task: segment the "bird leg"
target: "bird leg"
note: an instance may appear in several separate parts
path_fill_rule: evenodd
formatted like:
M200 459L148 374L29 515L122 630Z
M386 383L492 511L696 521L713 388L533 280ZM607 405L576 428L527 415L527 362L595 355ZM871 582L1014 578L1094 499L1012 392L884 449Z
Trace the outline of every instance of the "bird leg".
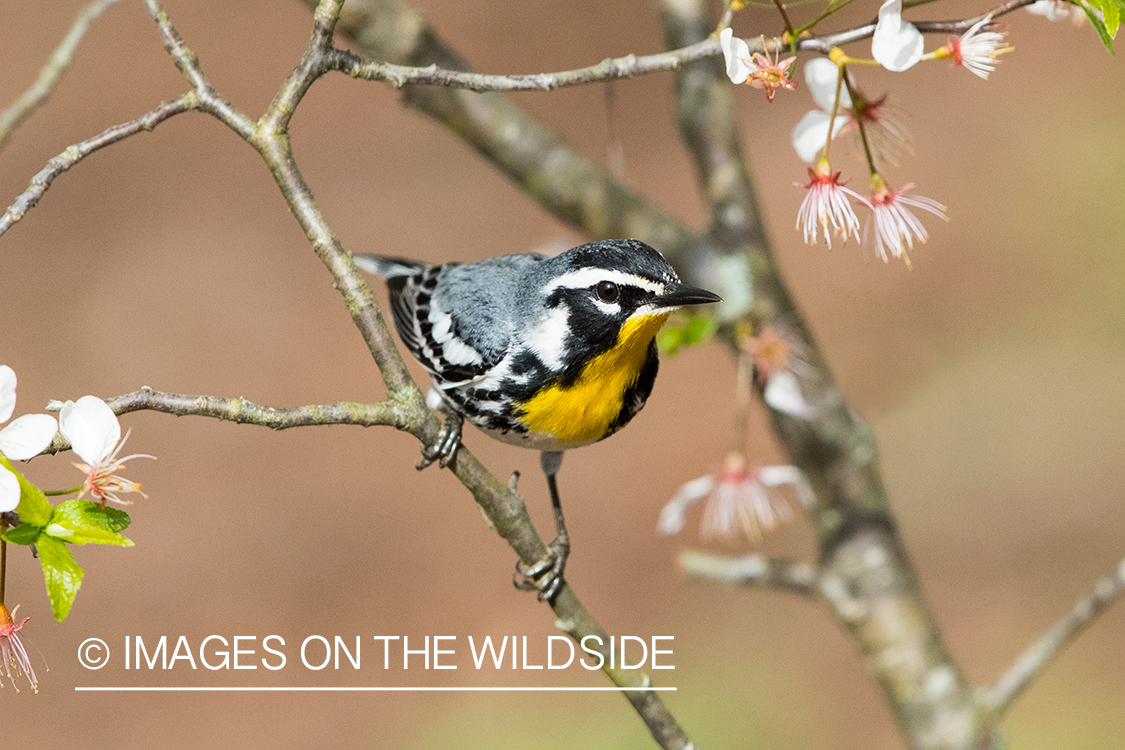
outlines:
M416 467L419 472L437 460L440 468L445 468L452 460L461 443L464 416L443 404L439 408L445 415L443 428L433 444L422 448L422 459Z
M563 575L570 550L570 542L559 497L556 476L561 465L562 451L544 451L541 455L541 465L546 475L556 522L556 537L548 546L548 553L541 559L528 567L517 561L513 584L520 590L536 590L538 600L552 603L564 583Z

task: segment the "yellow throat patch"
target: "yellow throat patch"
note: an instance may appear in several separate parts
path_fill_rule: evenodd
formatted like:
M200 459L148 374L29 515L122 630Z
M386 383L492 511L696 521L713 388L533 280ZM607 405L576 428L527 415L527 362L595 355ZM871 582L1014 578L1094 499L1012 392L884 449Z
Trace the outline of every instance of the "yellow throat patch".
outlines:
M556 384L539 392L522 406L523 422L532 431L551 435L563 443L593 442L603 438L621 411L625 392L636 383L647 356L648 346L671 312L641 316L627 320L620 330L616 344L610 349L589 361L577 380L567 388Z

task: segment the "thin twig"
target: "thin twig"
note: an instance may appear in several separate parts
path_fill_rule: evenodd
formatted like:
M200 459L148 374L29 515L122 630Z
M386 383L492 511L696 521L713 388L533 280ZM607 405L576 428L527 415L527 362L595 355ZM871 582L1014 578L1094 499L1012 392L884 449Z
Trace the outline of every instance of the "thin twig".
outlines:
M159 0L145 0L145 6L158 26L165 49L172 58L176 66L192 85L198 97L197 109L211 115L225 124L247 141L253 136L254 124L252 120L234 107L218 93L203 73L197 55L183 43L182 39L170 21Z
M477 74L443 69L433 65L422 68L361 59L348 52L330 48L332 28L315 26L313 39L325 47L315 70L308 69L300 90L282 96L282 100L296 103L315 79L328 67L361 78L387 81L398 87L410 84L433 84L476 91L543 91L673 69L685 63L719 54L718 41L710 38L670 52L638 57L633 55L607 60L594 66L555 73L510 76ZM166 49L195 89L195 97L188 93L136 119L109 129L100 135L68 148L32 179L31 185L0 218L0 236L34 207L56 177L94 151L152 127L171 116L191 108L206 112L228 125L247 141L255 140L255 123L218 94L202 72L195 54L184 44L158 0L144 0L147 8L157 23ZM1029 4L1034 0L1011 0L983 15L962 21L920 22L914 24L925 33L951 33L963 31L985 16L997 17ZM874 32L874 23L837 34L799 40L798 49L827 52L831 47L866 38ZM640 231L600 230L593 234L635 236L665 248L673 259L687 239L670 237L670 226L654 226L662 234L662 243ZM781 49L780 40L748 39L752 52ZM278 119L273 125L278 132L292 115L292 110L273 105L268 112ZM636 198L626 193L614 205L626 208L637 202ZM106 6L117 0L100 0L87 8ZM9 131L0 130L0 149ZM338 18L338 9L323 18Z
M1036 642L1019 657L1011 669L1001 677L996 686L989 692L988 701L996 719L1000 718L1014 702L1030 685L1076 637L1094 622L1096 618L1125 593L1125 560L1123 560L1113 575L1102 578L1096 584L1092 593L1082 598Z
M68 33L42 69L36 81L10 106L0 114L0 152L6 147L14 131L45 102L56 84L68 67L78 46L94 21L119 0L94 0L78 13Z
M312 83L331 69L331 59L336 51L332 47L333 34L343 5L343 0L328 0L318 4L314 13L314 27L309 41L298 65L280 89L259 122L259 135L267 133L284 136L297 106Z
M708 39L678 50L642 56L631 55L607 59L594 65L571 70L540 74L502 75L484 74L445 69L433 65L423 68L398 65L376 60L365 60L345 51L337 50L332 63L335 68L357 78L385 81L399 88L408 84L426 84L468 89L479 92L550 91L575 86L633 77L659 71L673 70L688 62L714 56L721 53L717 39Z
M201 104L197 92L189 92L172 101L164 103L142 116L108 129L99 135L68 147L65 151L48 161L47 165L31 179L30 187L19 196L0 218L0 236L25 216L26 212L35 206L56 178L99 149L119 142L133 135L153 130L158 124L175 115L197 108Z
M204 395L177 394L158 391L146 386L137 391L109 398L106 402L116 415L145 410L181 416L199 416L281 430L302 426L355 425L367 427L384 425L406 430L408 423L406 410L394 403L384 402L371 404L350 402L282 408L261 405L239 397L232 398ZM58 433L44 453L52 454L71 449L70 443ZM46 411L58 411L63 405L56 400L47 405Z
M958 21L918 21L913 24L923 33L962 33L978 22L987 18L997 18L1012 12L1018 9L1034 3L1038 0L1011 0L975 17Z
M250 141L256 132L254 122L219 95L203 74L196 55L183 42L158 0L145 0L145 4L160 30L162 42L178 67L194 88L171 102L165 103L138 118L110 128L99 135L71 146L48 162L47 166L32 178L29 188L17 198L0 219L0 236L4 233L38 203L56 177L65 172L93 152L142 132L150 131L157 125L172 116L191 110L201 111L211 115L225 124L245 140Z
M816 566L808 563L796 562L768 558L760 554L752 554L736 558L715 555L698 551L688 550L681 553L680 566L685 573L697 577L728 583L734 583L750 587L779 589L811 596L818 594L817 583L818 572Z
M794 28L783 3L779 0L774 0L775 5L779 11L783 21L786 30L791 37L794 33Z
M513 181L563 221L573 224L590 237L633 237L660 249L673 264L682 259L694 238L686 226L644 196L615 180L607 171L569 147L563 138L547 129L502 93L479 93L434 86L408 86L403 89L405 103L454 131ZM398 0L370 0L352 7L337 26L336 35L347 35L367 59L380 59L406 66L470 70L470 66L413 9ZM727 300L736 295L724 285L713 289ZM312 8L317 0L302 0ZM691 270L681 263L681 273Z
M670 51L640 56L632 54L580 68L549 73L505 75L473 73L431 65L424 67L414 67L378 60L365 60L346 50L332 50L327 61L332 68L356 78L386 82L398 88L411 84L431 85L470 90L476 92L514 92L547 91L638 76L656 72L676 70L688 63L722 54L719 43L713 36ZM797 39L796 50L827 53L832 47L863 40L873 35L876 25L872 22L855 28L823 36ZM918 22L914 24L922 33L956 33L965 31L978 21L988 16L997 17L1029 4L1035 0L1011 0L984 14L969 19L931 22ZM746 40L750 53L761 52L775 53L787 48L780 38L770 39L759 37Z
M428 427L419 424L417 434L422 441L433 440L436 435L437 418L422 408L424 400L405 365L372 293L352 260L327 223L294 158L288 134L288 125L294 111L311 84L328 70L325 61L331 52L331 38L343 0L322 0L315 13L314 31L298 65L286 80L257 124L249 142L256 148L270 170L290 209L312 244L317 255L332 275L335 287L341 293L354 322L361 332L388 389L390 400L413 404L420 423L429 423Z
M978 22L989 17L998 18L1022 7L1030 5L1037 0L1011 0L984 13L967 19L944 21L921 21L912 23L923 34L952 33L962 33ZM798 50L817 51L827 55L832 48L869 38L873 35L876 25L874 21L867 24L847 30L818 37L800 40Z

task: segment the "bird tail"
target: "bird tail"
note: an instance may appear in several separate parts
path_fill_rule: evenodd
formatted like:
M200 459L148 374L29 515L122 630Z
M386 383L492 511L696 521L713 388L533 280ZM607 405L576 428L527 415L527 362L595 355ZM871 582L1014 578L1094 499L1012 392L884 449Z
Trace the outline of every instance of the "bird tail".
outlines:
M357 266L362 270L379 276L387 280L414 275L427 267L426 263L395 257L366 254L355 254L353 259Z

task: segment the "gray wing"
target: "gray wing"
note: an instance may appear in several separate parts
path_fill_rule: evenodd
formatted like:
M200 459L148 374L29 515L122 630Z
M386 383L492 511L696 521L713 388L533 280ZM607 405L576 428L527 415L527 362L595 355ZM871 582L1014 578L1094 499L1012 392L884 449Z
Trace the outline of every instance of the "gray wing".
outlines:
M532 271L545 258L537 253L503 256L465 264L447 264L441 267L431 297L419 301L429 303L424 311L420 304L416 312L420 332L431 350L439 353L446 367L439 373L449 386L456 387L481 377L502 361L508 350L522 318L519 302L523 298L522 287Z
M523 298L521 283L545 257L537 254L522 254L498 257L466 264L451 263L435 266L399 259L374 256L355 256L361 267L386 277L389 289L393 319L404 344L445 388L461 386L481 377L503 360L520 317L517 301Z

